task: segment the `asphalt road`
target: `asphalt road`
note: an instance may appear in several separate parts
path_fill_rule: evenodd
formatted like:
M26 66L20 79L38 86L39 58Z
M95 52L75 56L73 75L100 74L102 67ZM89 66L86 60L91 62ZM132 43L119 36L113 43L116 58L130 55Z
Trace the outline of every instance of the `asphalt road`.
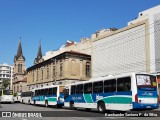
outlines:
M146 115L153 116L159 115L160 116L160 109L149 111L135 111L124 113L117 113L113 112L104 114L99 113L95 110L93 110L89 112L85 111L84 109L72 110L65 108L59 109L54 107L50 107L36 106L18 103L14 103L12 104L1 104L0 111L0 116L2 116L2 111L3 113L3 117L0 117L0 120L55 120L53 119L58 120L106 120L106 119L110 120L117 119L124 119L129 120L127 119L134 120L139 119L144 120L148 119L149 120L159 120L160 118L160 117L131 117L132 116L138 115L142 114L142 116ZM7 115L11 113L11 116L13 117L8 117L6 117L6 116L6 112L9 112ZM129 115L129 117L125 117L127 116L125 115ZM114 115L115 116L112 116L110 115ZM51 117L46 117L49 116ZM125 116L123 116L124 114Z

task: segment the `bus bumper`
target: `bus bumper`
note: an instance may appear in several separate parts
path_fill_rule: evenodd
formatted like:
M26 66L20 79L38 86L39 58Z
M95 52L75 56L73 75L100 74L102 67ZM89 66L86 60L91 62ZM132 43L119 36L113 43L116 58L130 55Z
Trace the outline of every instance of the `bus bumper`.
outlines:
M144 104L133 102L133 109L155 109L159 108L159 104L158 103L156 104Z
M13 103L13 100L1 100L0 103Z
M60 101L57 101L57 105L61 105L64 106L64 102Z

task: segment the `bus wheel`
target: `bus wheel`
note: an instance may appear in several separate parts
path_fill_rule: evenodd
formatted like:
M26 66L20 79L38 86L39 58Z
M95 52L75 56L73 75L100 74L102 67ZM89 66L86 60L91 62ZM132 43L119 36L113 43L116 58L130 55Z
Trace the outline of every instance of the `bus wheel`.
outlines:
M45 107L48 107L48 101L45 101Z
M70 102L70 108L71 110L75 110L74 103L75 102Z
M98 105L98 111L102 113L104 113L106 109L105 106L104 102L99 102Z

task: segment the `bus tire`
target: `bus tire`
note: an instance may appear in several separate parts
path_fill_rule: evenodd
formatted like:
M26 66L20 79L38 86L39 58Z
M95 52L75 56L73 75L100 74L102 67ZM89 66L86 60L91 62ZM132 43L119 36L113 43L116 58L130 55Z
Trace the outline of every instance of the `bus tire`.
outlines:
M48 101L46 99L45 103L45 107L48 107Z
M106 111L105 104L104 102L99 102L97 107L99 112L104 113Z
M71 110L75 110L76 109L74 105L74 102L72 100L70 103L70 108Z

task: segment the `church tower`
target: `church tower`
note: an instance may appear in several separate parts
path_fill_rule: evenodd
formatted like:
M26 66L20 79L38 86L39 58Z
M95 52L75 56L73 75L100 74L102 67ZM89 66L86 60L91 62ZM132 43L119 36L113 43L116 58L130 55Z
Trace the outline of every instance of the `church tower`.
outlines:
M22 92L26 90L27 78L25 76L26 73L25 70L26 72L25 67L25 57L23 55L21 41L21 37L20 40L18 47L17 53L14 58L14 69L13 84L13 91L16 93Z
M44 61L44 58L43 60L42 55L41 44L39 44L38 53L37 54L37 58L35 58L34 63L35 64L37 64Z
M21 41L20 41L18 46L17 55L15 55L14 60L14 74L24 74L25 72L25 57L23 55Z

